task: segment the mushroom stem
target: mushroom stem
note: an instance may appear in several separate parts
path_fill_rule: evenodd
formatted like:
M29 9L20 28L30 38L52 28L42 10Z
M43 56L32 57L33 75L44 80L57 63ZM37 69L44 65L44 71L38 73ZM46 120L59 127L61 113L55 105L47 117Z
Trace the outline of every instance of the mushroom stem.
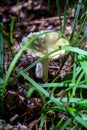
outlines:
M35 73L36 77L42 79L45 83L48 79L48 72L49 60L48 59L44 59L43 61L37 63L36 66Z

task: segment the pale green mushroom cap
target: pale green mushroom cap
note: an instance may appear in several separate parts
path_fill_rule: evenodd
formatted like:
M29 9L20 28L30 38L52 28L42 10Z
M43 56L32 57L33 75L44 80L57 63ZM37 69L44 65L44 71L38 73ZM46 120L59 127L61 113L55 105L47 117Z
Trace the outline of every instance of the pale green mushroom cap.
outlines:
M59 48L59 46L69 45L69 43L66 39L62 38L61 39L61 35L60 33L56 31L53 31L42 35L36 40L32 43L31 44L26 50L27 50L28 54L33 55L31 56L39 58L44 56L45 54L50 52L54 50ZM59 51L58 51L48 56L50 57L47 57L51 60L54 60L58 58L63 56L63 54L64 56L66 52L65 50L61 50ZM26 37L25 36L22 40L22 44L25 44L23 43L29 40L29 39L38 34L42 33L42 30L41 32L31 33ZM49 31L48 29L47 31Z
M47 46L48 47L52 46L53 48L54 43L56 43L61 36L59 32L53 31L55 32L46 33L45 36L45 43Z
M50 59L55 60L59 58L64 56L64 55L68 53L64 50L60 50L56 52L50 55L49 54L49 58L52 58ZM64 46L69 45L69 43L66 39L62 38L58 38L60 39L54 44L53 49L54 50L60 47L60 46Z

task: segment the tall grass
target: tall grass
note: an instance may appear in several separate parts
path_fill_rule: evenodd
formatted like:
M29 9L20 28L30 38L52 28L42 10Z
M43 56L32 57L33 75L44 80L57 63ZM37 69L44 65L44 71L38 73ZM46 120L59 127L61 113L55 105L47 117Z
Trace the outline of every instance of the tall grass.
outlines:
M87 18L87 13L85 16L84 14L84 19L82 20L82 24L80 29L76 36L75 37L76 27L79 22L79 16L82 3L82 0L78 0L76 14L73 25L72 32L71 36L69 40L71 44L71 46L61 46L60 48L56 48L54 51L47 54L43 57L39 59L26 68L27 69L21 70L15 66L18 60L22 54L25 49L41 35L43 35L43 33L35 36L28 41L26 43L18 52L14 57L14 58L11 63L6 74L3 84L0 87L0 92L1 90L0 97L0 109L3 113L3 105L4 95L6 88L7 84L8 86L10 75L15 69L18 74L16 78L21 75L22 76L32 85L26 86L28 87L32 89L32 90L27 92L27 96L31 97L33 91L36 90L41 97L43 102L43 105L41 113L41 118L39 130L42 130L48 113L50 113L58 111L59 113L63 112L64 117L61 118L56 124L56 126L54 122L52 125L52 127L54 130L58 129L65 130L66 128L75 130L80 129L87 128L87 99L84 93L86 94L87 88L87 51L83 50L79 48L80 42L82 43L82 42L85 38L85 36L82 36L81 33L86 22ZM36 63L46 58L51 54L59 50L63 50L62 49L66 50L72 57L72 63L73 61L72 68L73 70L72 75L70 78L68 77L60 82L59 82L55 80L56 82L45 83L41 84L37 83L35 80L28 76L26 72L36 65ZM60 1L58 0L56 0L57 11L58 13L60 24L60 31L63 33L65 33L65 31L67 24L66 16L68 7L68 2L70 1L66 0L66 2L64 12L64 21L63 25L61 20L60 5ZM56 95L67 93L64 97L55 96L55 92L56 90L60 90L60 92L57 92ZM13 37L11 33L11 41L13 42ZM3 40L2 40L1 40L2 45L3 47ZM11 32L13 31L13 24L12 27ZM2 54L2 58L3 60L3 56ZM3 66L3 62L2 60L2 64ZM51 91L48 90L50 89ZM2 35L1 38L2 39ZM66 119L67 117L67 121Z
M13 45L14 41L13 35L14 27L15 17L12 17L10 25L10 48L12 56L13 58L15 54L14 53Z
M82 1L83 0L79 0L77 6L76 16L75 16L73 28L72 33L70 39L71 43L73 39L75 34L75 30L78 23L78 19L81 7Z
M2 90L1 85L3 84L4 78L4 39L2 33L3 29L3 25L4 24L0 23L0 101L3 105L2 98ZM1 107L2 109L2 104ZM1 115L1 110L0 113Z

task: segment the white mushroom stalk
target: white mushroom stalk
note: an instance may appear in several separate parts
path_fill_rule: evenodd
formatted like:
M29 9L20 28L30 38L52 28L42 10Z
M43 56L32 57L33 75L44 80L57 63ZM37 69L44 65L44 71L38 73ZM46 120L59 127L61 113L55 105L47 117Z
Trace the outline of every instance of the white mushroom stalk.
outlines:
M69 43L66 39L62 38L59 32L55 31L51 31L51 32L46 33L40 36L38 36L40 37L31 44L29 46L26 50L27 50L28 54L29 54L36 58L40 58L44 56L45 54L55 50L56 49L58 49L60 45L61 46L69 45ZM36 64L36 66L35 73L36 77L42 79L45 83L48 79L48 71L49 61L51 60L55 60L65 55L66 53L66 51L65 50L62 50L58 51L54 53L53 53L47 57L47 58L40 62ZM42 33L42 31L40 32L34 33L30 33L28 36L23 38L22 41L21 45L23 44L31 38L36 35ZM50 30L45 30L48 31ZM43 32L45 32L44 30Z

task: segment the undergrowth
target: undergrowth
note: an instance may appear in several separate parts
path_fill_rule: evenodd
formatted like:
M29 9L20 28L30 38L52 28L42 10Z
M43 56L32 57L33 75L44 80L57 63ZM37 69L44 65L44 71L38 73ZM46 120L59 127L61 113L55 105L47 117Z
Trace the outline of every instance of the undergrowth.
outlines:
M4 94L8 83L13 81L20 76L24 77L31 85L27 87L29 87L29 91L27 93L27 98L30 98L33 92L36 90L41 97L43 101L43 105L41 113L41 118L40 123L39 130L42 130L48 114L53 114L51 113L57 112L64 113L60 120L56 122L56 125L53 121L52 126L52 128L55 130L59 129L63 130L67 129L66 128L75 130L79 129L80 130L84 128L87 128L87 96L85 95L87 90L87 51L81 49L80 46L85 43L84 42L86 39L87 34L86 33L82 34L82 31L87 20L87 13L83 12L85 13L79 18L81 7L83 4L82 0L78 0L75 18L73 23L72 32L72 33L69 40L70 44L70 46L63 46L50 53L47 54L30 65L30 66L23 70L20 70L20 68L17 68L16 64L23 52L27 47L41 35L43 35L43 33L36 36L35 36L28 41L26 43L18 52L15 56L12 48L10 48L10 50L14 58L13 59L4 78L3 77L3 71L4 73L3 66L3 39L5 38L2 32L4 31L0 31L0 44L2 49L0 53L0 110L1 114L4 114L4 106L3 108ZM59 82L54 82L58 80L55 80L53 78L53 82L40 84L38 83L30 77L28 76L26 72L30 70L33 67L40 61L41 61L46 58L51 54L57 51L62 49L66 50L68 53L72 58L72 63L73 63L71 67L73 71L71 77L67 77L70 75L67 75L66 77L63 81ZM60 30L64 35L67 24L67 19L66 19L68 7L68 2L70 1L66 0L66 2L64 12L64 19L63 24L61 20L60 1L56 0L56 4L60 23ZM13 41L13 34L12 36L13 30L14 18L13 18L11 23L10 34L10 42L12 45ZM65 97L61 97L55 96L55 91L59 89L60 90L64 90L59 92L58 91L57 95L61 93L67 93ZM10 76L13 71L15 71L15 69L17 73L17 77L13 77L12 81L9 81ZM79 23L82 23L79 31L76 34L76 28ZM2 26L1 24L0 30L2 30ZM49 1L49 4L51 4L51 1ZM31 92L30 89L31 89L33 90ZM51 92L48 91L51 90Z

